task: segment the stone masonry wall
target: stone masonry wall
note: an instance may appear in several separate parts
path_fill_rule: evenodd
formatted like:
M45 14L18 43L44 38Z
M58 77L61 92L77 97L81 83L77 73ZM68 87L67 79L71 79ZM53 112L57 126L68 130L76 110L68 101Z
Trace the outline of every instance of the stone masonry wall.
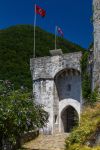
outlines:
M80 71L81 70L80 67L80 59L82 54L80 53L82 52L75 52L77 53L72 53L64 54L60 56L55 56L49 57L50 56L45 57L42 57L30 59L30 70L32 71L32 75L34 80L41 78L54 78L56 74L60 71L65 68L73 68Z
M57 74L59 74L60 71L68 69L72 69L76 70L81 73L80 65L81 53L82 52L78 52L76 53L72 53L59 55L55 56L51 56L36 58L34 58L30 60L30 68L32 76L33 82L33 92L35 97L35 101L40 104L42 104L44 105L44 109L49 113L49 122L47 123L47 127L43 130L45 130L45 133L49 133L54 134L52 133L57 133L60 131L59 126L59 119L60 121L59 114L59 108L60 98L58 94L57 87L55 82L55 78ZM78 102L79 103L80 103L81 95L80 93L79 97L76 98ZM80 82L81 83L80 79L76 80L77 78L75 80Z
M94 90L96 86L99 86L100 89L100 0L93 0L93 18L94 32L94 61L93 76L93 88Z

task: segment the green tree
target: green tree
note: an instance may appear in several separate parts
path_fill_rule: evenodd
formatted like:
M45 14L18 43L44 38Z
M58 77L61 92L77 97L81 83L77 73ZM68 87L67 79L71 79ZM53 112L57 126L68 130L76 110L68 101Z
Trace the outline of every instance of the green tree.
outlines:
M42 128L45 124L46 123L48 118L48 114L43 110L43 106L41 105L37 105L34 101L31 95L26 91L20 90L14 91L14 90L11 83L8 81L2 82L4 81L0 82L0 149L4 150L4 144L5 146L8 142L10 145L10 149L14 149L14 150L19 147L20 147L20 138L22 134L26 131L26 132L30 130L34 130L38 128ZM9 149L7 148L6 148L7 150ZM13 147L14 146L16 147Z
M82 95L85 100L85 102L88 102L91 94L91 82L90 75L88 71L88 64L89 66L88 62L89 52L87 51L85 51L82 56L81 62L82 76Z
M82 74L83 77L85 75L83 74L87 72L88 61L89 53L90 52L86 51L82 54L81 64Z
M82 91L83 97L87 103L89 101L91 93L91 84L90 77L88 73L84 73L82 83Z

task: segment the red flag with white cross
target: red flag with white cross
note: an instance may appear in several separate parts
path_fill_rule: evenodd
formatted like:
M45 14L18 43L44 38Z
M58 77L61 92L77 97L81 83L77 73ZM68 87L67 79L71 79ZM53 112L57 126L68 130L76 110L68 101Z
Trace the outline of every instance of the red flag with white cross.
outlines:
M40 6L36 5L35 12L35 13L41 15L39 16L45 17L46 13L46 11L42 8Z

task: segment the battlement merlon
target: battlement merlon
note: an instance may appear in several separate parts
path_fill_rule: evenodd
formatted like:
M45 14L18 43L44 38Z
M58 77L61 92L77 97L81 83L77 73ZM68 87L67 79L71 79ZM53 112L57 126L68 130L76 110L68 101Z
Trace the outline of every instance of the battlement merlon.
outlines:
M32 75L33 80L42 79L54 79L54 78L56 74L57 73L62 70L67 68L72 69L70 68L78 70L80 72L81 72L80 61L82 56L82 52L75 52L73 53L68 53L60 55L48 56L35 58L31 58L30 61L30 68Z

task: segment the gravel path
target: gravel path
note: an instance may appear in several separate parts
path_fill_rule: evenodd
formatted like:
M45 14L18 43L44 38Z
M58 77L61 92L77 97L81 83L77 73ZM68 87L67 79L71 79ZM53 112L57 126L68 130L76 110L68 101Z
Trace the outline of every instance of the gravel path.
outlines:
M26 143L25 144L23 147L27 150L64 150L65 144L65 140L68 135L69 134L58 134L54 135L38 135L40 136L36 138L36 139Z

